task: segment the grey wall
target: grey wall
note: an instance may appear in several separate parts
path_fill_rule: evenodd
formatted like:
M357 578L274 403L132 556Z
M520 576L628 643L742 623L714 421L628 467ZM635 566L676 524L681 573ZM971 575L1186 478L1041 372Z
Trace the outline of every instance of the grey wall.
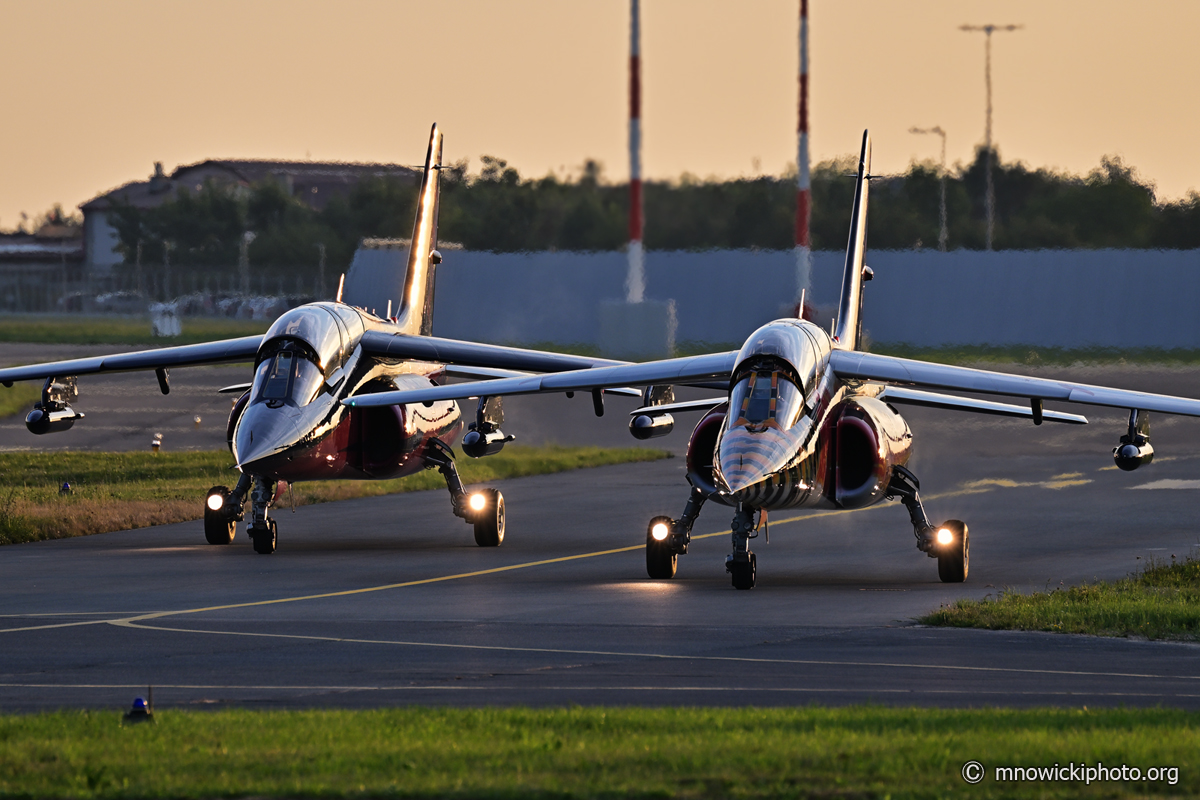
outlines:
M869 251L867 261L876 273L864 300L864 327L875 341L931 346L945 344L1026 344L1068 347L1200 347L1200 251L958 251L947 253L924 251ZM597 343L600 301L623 298L626 261L623 253L557 253L499 254L448 250L438 271L434 334L504 343ZM676 301L678 342L738 343L756 327L781 315L795 301L795 259L790 251L647 252L647 298ZM841 252L817 252L813 258L813 295L826 320L836 303L843 261Z

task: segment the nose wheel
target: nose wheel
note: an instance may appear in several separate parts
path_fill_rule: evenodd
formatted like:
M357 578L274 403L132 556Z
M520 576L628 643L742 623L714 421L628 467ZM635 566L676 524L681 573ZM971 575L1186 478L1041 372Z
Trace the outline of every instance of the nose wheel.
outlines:
M732 578L732 584L735 589L742 590L752 589L756 582L756 554L747 550L748 559L741 561L727 560L726 567Z
M749 540L757 536L757 528L754 517L755 510L739 503L731 523L733 552L726 558L726 570L731 575L733 588L740 590L752 589L756 582L756 556L749 548Z
M271 554L275 551L277 542L277 527L274 519L266 519L265 524L248 527L248 533L252 541L254 551L259 554Z

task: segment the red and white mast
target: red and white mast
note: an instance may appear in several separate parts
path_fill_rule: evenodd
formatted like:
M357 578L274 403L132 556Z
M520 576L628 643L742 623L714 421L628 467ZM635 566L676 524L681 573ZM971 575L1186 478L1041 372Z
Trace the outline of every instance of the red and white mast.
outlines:
M640 82L640 43L639 0L631 0L630 77L630 112L629 129L630 185L628 271L626 285L628 303L643 303L645 287L643 243L642 175L641 169Z
M799 19L799 103L797 173L797 193L795 239L795 248L797 275L797 316L811 319L813 315L811 292L811 242L809 229L811 214L811 192L808 129L808 0L800 0Z

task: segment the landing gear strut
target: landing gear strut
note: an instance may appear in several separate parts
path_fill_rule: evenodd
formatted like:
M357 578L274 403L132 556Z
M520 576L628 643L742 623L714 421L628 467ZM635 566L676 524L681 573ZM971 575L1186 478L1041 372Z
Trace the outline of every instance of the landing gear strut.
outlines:
M899 497L909 512L917 542L917 547L931 558L937 558L939 577L942 582L951 583L965 582L969 569L969 533L967 525L960 520L949 520L941 526L936 528L930 524L919 496L919 481L912 472L901 466L896 466L887 489L888 498Z
M437 468L444 478L451 496L453 514L474 525L474 537L477 545L483 547L497 547L503 542L505 531L505 504L502 492L490 487L470 494L466 492L456 468L453 451L438 439L432 439L425 453L425 461L431 466Z
M676 575L678 556L687 553L692 528L707 497L703 491L693 486L691 493L680 519L674 520L666 516L654 517L649 523L646 540L646 560L648 576L653 579L670 579Z
M246 530L252 541L255 552L259 554L270 554L275 551L277 543L277 528L275 520L268 518L268 510L274 498L276 484L258 476L254 476L251 492L251 522Z
M739 503L731 524L733 552L726 558L726 569L731 575L734 588L740 590L747 590L753 588L756 582L756 556L749 548L748 541L757 535L753 509Z

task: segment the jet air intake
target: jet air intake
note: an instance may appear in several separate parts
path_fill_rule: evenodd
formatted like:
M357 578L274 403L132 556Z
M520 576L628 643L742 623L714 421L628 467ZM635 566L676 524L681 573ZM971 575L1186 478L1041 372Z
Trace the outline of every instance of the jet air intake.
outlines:
M1151 463L1154 455L1154 450L1149 440L1150 428L1148 412L1133 409L1130 413L1128 433L1121 437L1119 445L1113 449L1113 455L1116 466L1123 471L1132 471L1143 465Z

